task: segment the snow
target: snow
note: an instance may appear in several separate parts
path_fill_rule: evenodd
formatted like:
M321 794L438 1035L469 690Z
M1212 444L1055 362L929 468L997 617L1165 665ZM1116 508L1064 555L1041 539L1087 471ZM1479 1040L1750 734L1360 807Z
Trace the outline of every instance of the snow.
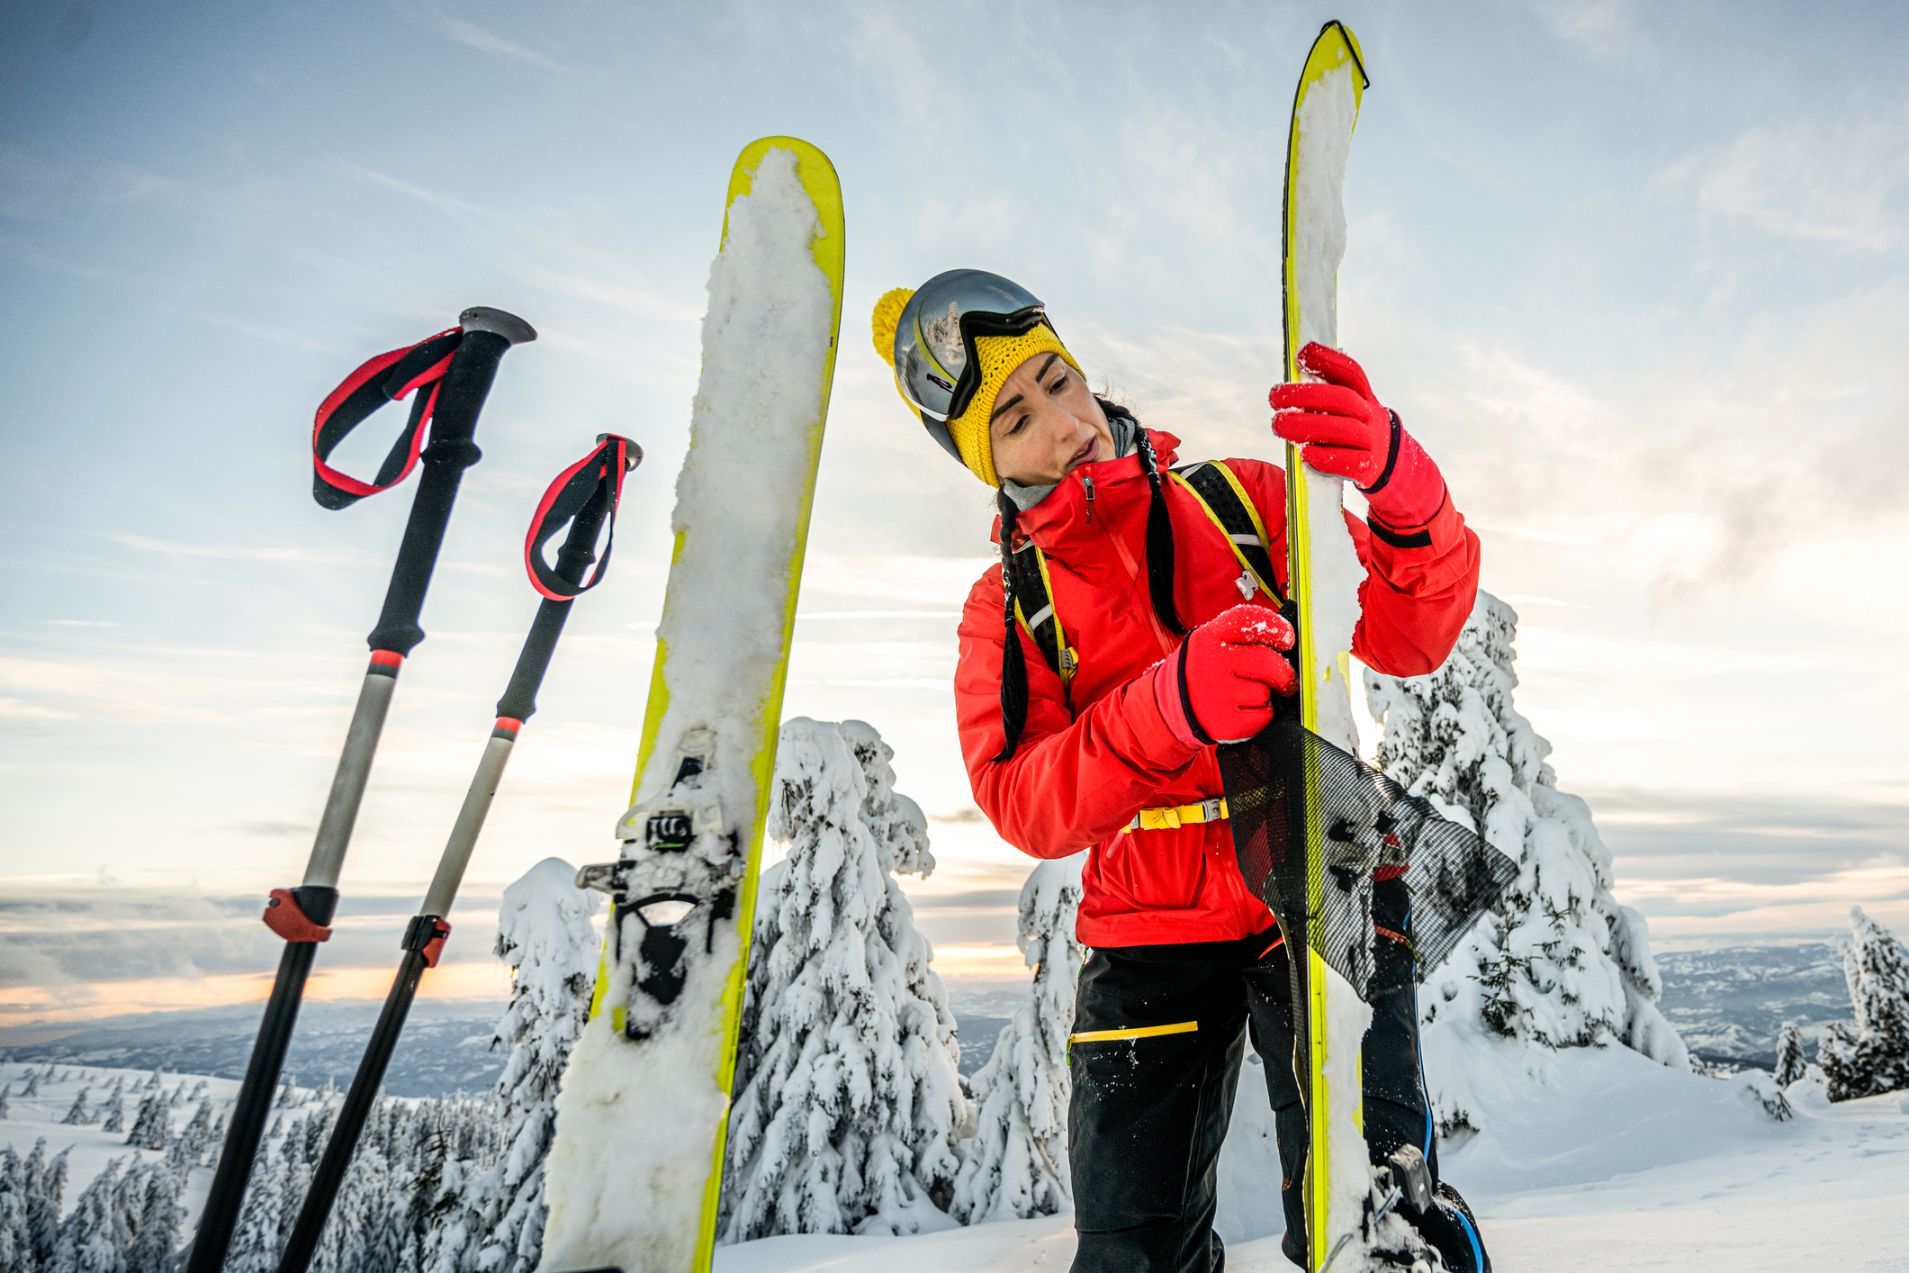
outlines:
M1830 1105L1807 1097L1807 1078L1791 1090L1796 1117L1780 1123L1762 1114L1737 1083L1670 1069L1621 1046L1551 1051L1503 1040L1470 1055L1473 1089L1492 1093L1483 1111L1490 1130L1440 1154L1447 1174L1464 1182L1497 1268L1508 1272L1592 1268L1604 1273L1780 1273L1802 1266L1874 1271L1909 1269L1909 1214L1901 1206L1902 1180L1909 1179L1909 1115L1899 1094ZM717 1273L885 1273L902 1266L914 1273L1016 1273L1066 1269L1074 1251L1069 1217L1065 1214L904 1239L790 1237L749 1243L718 1252ZM1222 1160L1220 1226L1229 1239L1226 1267L1245 1273L1287 1273L1292 1267L1278 1251L1277 1167L1270 1156L1259 1157L1258 1173L1244 1160ZM1242 1075L1242 1100L1265 1100L1250 1073ZM1251 1212L1259 1217L1242 1239L1238 1219ZM1434 1083L1453 1076L1428 1057ZM1236 1124L1227 1150L1230 1159L1242 1129Z
M807 515L834 309L831 287L810 253L820 220L788 150L773 149L759 162L750 194L730 203L723 247L711 267L701 375L673 520L678 542L659 632L658 684L650 692L663 711L634 794L639 807L663 794L673 780L678 751L698 728L713 729L715 752L695 792L720 804L723 819L744 845L758 846L769 775L759 760L775 738L783 651L800 565L795 550ZM550 1205L545 1260L553 1268L622 1263L651 1267L688 1267L704 1201L710 1160L728 1109L720 1075L728 1025L721 1013L660 1032L639 1049L628 1047L607 1010L585 1027L558 1097L558 1137L547 1166ZM741 951L741 930L724 922L707 956L692 961L681 1004L719 1004L731 990ZM727 876L727 836L703 831L689 853ZM605 1003L626 1003L632 974L628 960L614 964Z

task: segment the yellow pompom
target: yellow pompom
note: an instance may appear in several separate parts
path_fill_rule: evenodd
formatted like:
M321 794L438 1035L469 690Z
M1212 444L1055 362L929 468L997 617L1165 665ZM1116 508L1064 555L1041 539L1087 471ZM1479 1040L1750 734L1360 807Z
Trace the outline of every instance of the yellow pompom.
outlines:
M896 288L886 293L877 302L872 313L872 333L874 346L884 361L892 368L894 363L894 343L901 315L907 304L914 294L914 289Z

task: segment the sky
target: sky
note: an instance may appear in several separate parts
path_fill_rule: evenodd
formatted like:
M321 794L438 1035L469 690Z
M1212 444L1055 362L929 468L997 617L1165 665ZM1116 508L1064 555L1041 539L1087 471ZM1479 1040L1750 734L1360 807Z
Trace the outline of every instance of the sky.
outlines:
M260 996L277 944L254 918L267 889L298 883L353 699L410 489L330 513L309 499L309 423L316 404L358 361L447 327L472 303L518 312L542 335L505 359L384 740L345 871L340 924L314 992L378 994L455 811L536 601L521 573L521 537L542 486L609 428L640 441L609 581L579 603L481 841L434 995L500 995L489 934L500 888L542 857L607 860L629 787L668 552L667 522L698 370L698 323L731 160L755 136L792 133L821 145L842 175L849 245L843 330L786 703L787 714L870 720L894 745L899 786L929 811L940 868L909 890L946 976L1014 978L1013 900L1029 864L974 809L954 736L950 686L958 605L988 559L988 496L905 413L865 333L875 297L957 265L997 270L1035 290L1092 381L1196 454L1276 456L1263 396L1280 371L1278 206L1292 81L1322 20L1341 16L1360 36L1371 78L1348 171L1340 339L1438 462L1484 546L1483 585L1519 610L1519 707L1551 742L1560 786L1587 799L1614 854L1618 896L1646 913L1659 944L1798 939L1839 929L1852 901L1909 933L1908 518L1899 427L1908 408L1909 16L1893 5L1595 4L914 4L76 3L18 0L0 9L0 537L0 1025Z

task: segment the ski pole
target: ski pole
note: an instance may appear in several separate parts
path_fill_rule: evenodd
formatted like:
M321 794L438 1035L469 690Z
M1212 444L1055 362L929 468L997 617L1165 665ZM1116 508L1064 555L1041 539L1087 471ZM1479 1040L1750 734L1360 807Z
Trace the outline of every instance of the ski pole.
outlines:
M600 582L607 567L624 476L641 461L641 449L631 440L606 433L594 450L558 476L543 496L526 539L526 563L534 587L543 597L503 696L497 704L498 716L419 912L410 921L401 942L402 959L380 1015L344 1100L279 1264L279 1273L304 1273L314 1255L426 968L435 967L452 926L446 920L521 726L536 710L535 699L575 597ZM552 568L543 561L543 547L567 522L570 528ZM601 562L588 575L596 543L607 522L609 529Z
M424 638L419 616L464 470L481 458L474 431L504 351L537 335L527 322L502 310L476 306L461 313L458 327L365 362L327 397L318 410L313 435L314 499L336 510L401 483L421 460L423 468L377 625L367 639L372 653L303 878L297 889L273 889L262 918L286 943L186 1267L189 1273L218 1273L222 1269L318 943L329 939L342 864L402 661ZM354 428L381 406L418 390L408 424L370 483L351 477L326 463L334 450Z

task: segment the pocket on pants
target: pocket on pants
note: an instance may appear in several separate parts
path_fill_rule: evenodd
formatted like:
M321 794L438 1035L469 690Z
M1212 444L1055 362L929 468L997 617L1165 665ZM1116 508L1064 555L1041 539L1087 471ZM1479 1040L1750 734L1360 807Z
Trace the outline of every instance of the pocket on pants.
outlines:
M1094 1022L1070 1036L1069 1055L1073 1094L1070 1106L1070 1153L1074 1177L1077 1227L1084 1231L1110 1231L1183 1215L1207 1085L1209 1033L1203 1032L1200 1021L1191 1019L1153 1024Z

